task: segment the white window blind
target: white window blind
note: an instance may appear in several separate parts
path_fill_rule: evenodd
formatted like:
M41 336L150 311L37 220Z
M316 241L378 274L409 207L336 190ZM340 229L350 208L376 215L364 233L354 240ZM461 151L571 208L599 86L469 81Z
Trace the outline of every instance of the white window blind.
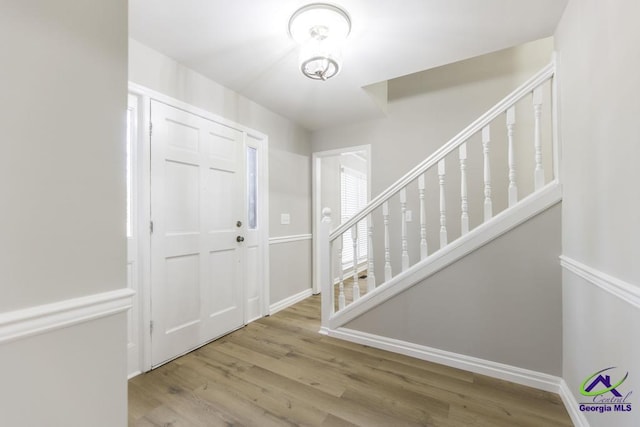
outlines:
M346 167L341 167L341 222L343 223L362 209L367 203L367 184L366 175L362 173ZM366 219L358 223L357 235L358 239L358 263L366 261L368 250L367 221ZM342 241L343 245L342 258L343 267L352 267L354 255L351 229L343 234Z

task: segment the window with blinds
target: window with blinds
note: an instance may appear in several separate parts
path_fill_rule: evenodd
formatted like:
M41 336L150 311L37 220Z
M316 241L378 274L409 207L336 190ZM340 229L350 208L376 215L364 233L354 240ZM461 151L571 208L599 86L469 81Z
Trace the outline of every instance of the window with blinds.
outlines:
M363 208L367 203L367 184L366 175L355 170L345 167L341 167L341 222L343 223ZM368 250L367 221L366 219L357 224L357 233L358 243L357 247L358 255L358 263L366 262ZM353 266L353 259L354 255L351 229L342 236L343 241L342 260L343 268L348 268Z

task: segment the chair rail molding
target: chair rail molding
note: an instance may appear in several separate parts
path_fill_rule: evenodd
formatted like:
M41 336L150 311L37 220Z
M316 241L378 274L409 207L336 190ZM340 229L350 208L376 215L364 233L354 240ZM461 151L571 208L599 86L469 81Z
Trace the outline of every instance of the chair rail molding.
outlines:
M275 237L269 237L269 245L289 243L301 241L312 240L312 234L299 234L297 235L291 235Z
M565 255L561 255L560 260L561 266L565 269L584 279L590 283L615 296L639 309L640 307L640 287L636 286L607 274L594 268L588 266Z
M135 292L127 288L75 298L26 308L0 314L0 344L21 339L40 334L110 316L127 311L132 307Z

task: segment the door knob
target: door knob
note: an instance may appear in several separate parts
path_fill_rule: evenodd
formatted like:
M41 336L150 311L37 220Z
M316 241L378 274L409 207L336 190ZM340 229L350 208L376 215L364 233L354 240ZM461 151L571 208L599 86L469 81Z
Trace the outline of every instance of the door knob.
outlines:
M244 237L242 236L237 236L236 239L237 243L238 241L239 243L244 241Z

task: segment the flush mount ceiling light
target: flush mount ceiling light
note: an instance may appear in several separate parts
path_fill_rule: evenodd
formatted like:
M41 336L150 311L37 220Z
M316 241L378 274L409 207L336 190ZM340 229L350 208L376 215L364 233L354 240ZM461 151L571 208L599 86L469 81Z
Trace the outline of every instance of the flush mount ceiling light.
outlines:
M338 74L341 65L340 50L341 44L349 34L351 29L351 22L347 13L342 9L334 5L323 3L313 3L298 9L289 20L289 34L295 41L301 45L300 56L300 67L303 74L311 79L320 80L326 80Z

